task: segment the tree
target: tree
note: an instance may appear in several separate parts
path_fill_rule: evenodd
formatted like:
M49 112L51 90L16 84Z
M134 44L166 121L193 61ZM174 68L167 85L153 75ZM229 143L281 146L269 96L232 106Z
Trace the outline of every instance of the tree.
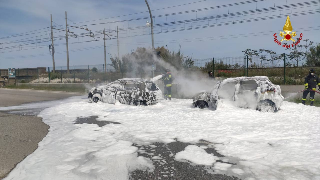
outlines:
M309 66L316 66L320 67L320 44L319 44L316 46L310 47L310 51L307 54L307 60L306 64Z
M240 69L245 67L241 66L237 63L233 65L233 69Z
M229 64L225 64L221 59L219 62L219 60L215 62L215 69L218 70L222 70L231 69L232 67L233 66ZM206 62L204 67L201 68L202 71L207 72L211 71L213 66L213 62L211 60L210 62ZM237 63L236 65L238 65Z
M115 58L110 58L112 65L117 72L121 72L122 75L126 74L131 77L139 77L143 78L148 75L151 75L152 68L155 64L156 68L156 71L163 71L169 67L160 61L166 62L171 66L178 70L181 70L185 68L190 68L194 66L194 61L190 58L187 57L185 61L183 55L178 51L177 53L171 52L167 49L163 47L159 47L155 50L152 50L144 48L137 48L134 52L124 55L121 59Z
M192 68L194 66L194 62L191 57L187 57L189 56L185 57L185 59L183 63L183 67L186 69Z
M123 78L125 76L123 75L127 72L128 66L129 65L127 61L125 60L127 59L120 60L116 57L117 58L110 58L110 59L112 63L112 65L110 66L114 67L114 68L116 71L121 73Z
M264 61L270 62L271 61L272 68L274 64L274 61L282 59L281 58L281 56L277 55L276 52L272 51L273 50L259 49L260 54L260 58L261 62ZM264 53L266 54L263 54Z
M259 56L259 52L257 50L247 49L241 52L244 52L244 56L248 56L248 59L251 63L252 61L252 56Z
M156 51L158 55L160 58L174 67L178 70L181 70L183 67L183 60L184 58L180 51L176 52L178 53L172 52L171 52L163 46L161 47L156 48Z
M99 70L95 67L94 67L90 70L93 72L97 73L98 71Z
M302 44L297 45L292 48L287 48L287 50L290 50L290 53L287 55L290 60L295 62L296 67L298 67L300 62L306 59L307 56L309 52L308 51L312 46L313 42L308 39L305 39L306 45L302 45ZM299 39L298 37L297 40Z

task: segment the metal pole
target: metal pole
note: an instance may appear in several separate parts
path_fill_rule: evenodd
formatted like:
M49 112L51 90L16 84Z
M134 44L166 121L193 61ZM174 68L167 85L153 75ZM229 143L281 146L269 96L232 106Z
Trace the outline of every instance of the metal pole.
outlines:
M244 58L244 76L246 76L246 58Z
M53 73L55 73L55 66L54 53L55 49L54 51L54 43L53 36L53 32L52 21L53 23L52 18L52 13L51 16L51 38L52 42L51 47L52 53L53 67Z
M213 74L213 79L215 77L214 72L215 66L215 62L213 57L213 62L212 60L213 64L212 68Z
M61 68L61 84L62 82L62 66Z
M247 57L247 75L246 75L248 78L248 54Z
M148 0L145 0L146 3L149 11L151 22L151 29L152 43L152 48L154 51L154 43L153 28L153 20L151 12L150 7L147 1Z
M37 72L38 80L38 84L40 82L39 77L39 68L37 68Z
M119 51L119 45L118 32L118 25L117 28L117 43L118 57L118 68L121 73L120 64Z
M106 74L106 44L105 39L106 41L105 36L105 28L103 32L104 36L104 70Z
M68 31L67 16L67 12L65 11L66 26L66 42L67 56L67 72L69 75L69 58L68 43Z
M48 72L49 84L50 82L50 68L48 66Z
M90 81L89 76L89 64L88 67L88 83L90 82L89 79Z
M118 56L118 60L120 60L119 57L119 45L118 32L118 25L117 28L117 44Z
M286 67L285 56L285 52L284 54L284 84L286 84L286 72L285 74Z

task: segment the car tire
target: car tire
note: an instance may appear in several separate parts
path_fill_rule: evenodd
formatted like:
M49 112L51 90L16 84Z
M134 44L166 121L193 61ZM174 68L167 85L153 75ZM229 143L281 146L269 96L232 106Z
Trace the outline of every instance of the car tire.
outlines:
M257 110L263 112L277 112L278 110L274 102L269 99L265 99L267 100L262 100L258 103Z
M199 100L195 103L197 103L197 106L201 109L205 109L203 108L208 107L208 103L206 101L202 100Z
M136 107L137 106L139 105L139 102L136 100L134 100L133 103Z
M93 99L93 102L97 103L99 100L99 98L97 97L93 97L92 101Z

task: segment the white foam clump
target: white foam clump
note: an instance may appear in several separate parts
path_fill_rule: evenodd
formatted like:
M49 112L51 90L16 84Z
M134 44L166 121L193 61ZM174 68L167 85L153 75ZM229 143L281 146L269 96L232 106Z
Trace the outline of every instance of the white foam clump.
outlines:
M232 166L231 164L218 162L214 164L214 169L225 171Z
M152 82L155 82L159 80L163 77L163 75L159 75L157 76L156 76L152 78L151 79Z
M236 168L234 168L230 170L232 171L232 172L236 174L240 175L244 174L244 171L242 169Z
M176 137L179 141L192 143L197 142L201 139L211 142L215 149L221 154L229 158L241 160L227 169L228 172L263 180L268 179L320 179L320 158L319 154L320 144L319 132L320 122L320 108L301 105L284 101L280 111L276 113L268 113L247 109L238 108L221 101L216 111L206 110L191 107L192 100L188 99L184 100L161 101L153 106L138 106L116 105L101 103L87 103L87 99L73 99L54 104L40 113L44 122L50 126L49 133L39 144L39 148L16 166L6 179L49 179L107 179L128 179L128 174L135 168L152 170L152 164L150 160L137 155L137 148L131 144L151 144L155 142L172 142ZM214 157L206 152L203 148L191 145L175 157L185 159L194 163L210 165L214 162ZM80 117L98 116L98 121L115 121L122 124L109 124L102 127L92 124L74 124L75 120ZM239 171L231 171L235 168L241 169L243 174ZM25 108L32 108L33 104L28 104ZM42 103L41 107L48 107Z
M178 160L187 160L192 162L196 164L205 165L211 165L219 159L211 154L208 154L204 149L195 145L190 145L186 147L184 151L179 152L175 155L175 159Z

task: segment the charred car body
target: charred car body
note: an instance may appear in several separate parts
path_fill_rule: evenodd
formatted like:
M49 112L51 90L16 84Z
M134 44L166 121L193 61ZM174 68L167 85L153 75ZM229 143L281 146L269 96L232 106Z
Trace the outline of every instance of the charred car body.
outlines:
M284 98L281 94L281 90L279 85L272 84L268 77L264 76L257 76L255 77L244 77L230 78L226 79L221 82L218 82L211 93L203 92L194 97L193 102L193 106L196 107L203 108L207 107L215 110L217 108L218 100L221 99L227 99L232 101L238 107L255 109L261 111L266 111L275 112L279 110Z
M88 96L90 102L96 102L101 101L106 103L115 104L117 101L123 104L134 105L151 105L157 103L157 101L162 95L160 88L153 82L141 79L135 78L123 78L125 79L120 79L105 85L92 88L89 93Z

